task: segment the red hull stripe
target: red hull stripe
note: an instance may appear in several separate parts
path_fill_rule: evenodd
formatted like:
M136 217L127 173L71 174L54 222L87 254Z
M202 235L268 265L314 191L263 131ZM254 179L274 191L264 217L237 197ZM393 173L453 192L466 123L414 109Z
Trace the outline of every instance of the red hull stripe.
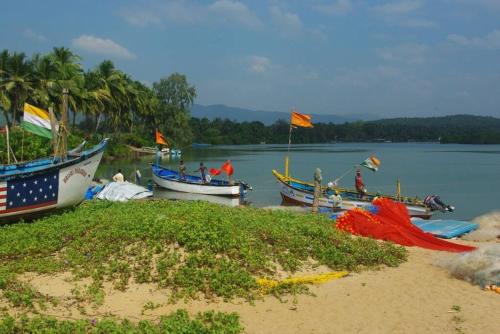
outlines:
M56 205L57 203L57 199L56 201L46 202L46 203L28 206L21 207L0 211L0 213L7 213L25 211L49 206Z

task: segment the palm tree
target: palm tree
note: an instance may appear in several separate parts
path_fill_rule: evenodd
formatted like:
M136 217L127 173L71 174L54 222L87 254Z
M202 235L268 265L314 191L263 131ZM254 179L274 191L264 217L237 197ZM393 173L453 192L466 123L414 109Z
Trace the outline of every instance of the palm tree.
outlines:
M19 117L18 113L27 98L33 89L33 80L32 76L33 72L32 65L30 61L26 59L26 55L23 53L16 53L10 54L5 50L0 55L0 73L1 77L0 86L0 98L4 112L7 122L16 125ZM8 118L8 112L5 111L8 110L12 117L10 122Z
M80 57L72 53L68 48L61 47L59 48L53 48L53 51L49 55L54 64L57 73L54 87L56 92L56 100L59 107L59 111L62 112L62 107L63 89L68 89L68 105L74 113L74 119L76 118L75 114L83 107L85 100L83 91L84 87L84 79L83 72L80 62Z

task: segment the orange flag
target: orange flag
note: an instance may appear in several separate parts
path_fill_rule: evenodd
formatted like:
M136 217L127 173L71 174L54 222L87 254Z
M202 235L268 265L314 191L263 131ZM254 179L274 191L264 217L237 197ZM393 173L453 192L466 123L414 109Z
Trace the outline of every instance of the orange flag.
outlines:
M294 126L302 127L311 128L314 126L311 122L311 116L306 114L302 114L297 112L292 111L291 116L291 125Z
M168 145L167 141L163 134L162 134L156 129L155 131L156 143L162 145Z

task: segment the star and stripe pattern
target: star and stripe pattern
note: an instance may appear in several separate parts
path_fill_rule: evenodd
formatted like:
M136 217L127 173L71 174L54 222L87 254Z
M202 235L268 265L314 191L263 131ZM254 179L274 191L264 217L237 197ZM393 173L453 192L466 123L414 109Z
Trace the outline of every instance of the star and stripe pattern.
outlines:
M57 205L58 195L59 173L56 171L52 173L20 179L16 179L5 182L0 182L0 215L15 212L30 211L41 208L48 208Z

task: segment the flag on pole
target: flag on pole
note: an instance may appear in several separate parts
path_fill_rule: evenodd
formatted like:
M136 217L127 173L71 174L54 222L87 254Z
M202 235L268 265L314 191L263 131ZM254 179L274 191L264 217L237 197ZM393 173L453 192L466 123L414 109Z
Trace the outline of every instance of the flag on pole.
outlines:
M216 176L224 172L228 175L230 176L231 175L234 173L234 169L230 161L225 161L227 162L224 162L220 169L211 168L209 173L215 176Z
M360 166L364 167L373 171L378 171L378 167L380 164L380 160L374 156L372 156L368 158L361 163Z
M311 122L311 116L306 114L303 114L293 111L291 113L291 125L294 126L302 127L311 128L314 126Z
M156 129L155 131L156 143L162 145L168 145L167 141L163 134L162 134Z
M24 107L24 112L23 119L21 125L24 129L40 136L48 138L52 138L52 134L51 127L50 117L48 112L44 110L31 105L25 102Z

